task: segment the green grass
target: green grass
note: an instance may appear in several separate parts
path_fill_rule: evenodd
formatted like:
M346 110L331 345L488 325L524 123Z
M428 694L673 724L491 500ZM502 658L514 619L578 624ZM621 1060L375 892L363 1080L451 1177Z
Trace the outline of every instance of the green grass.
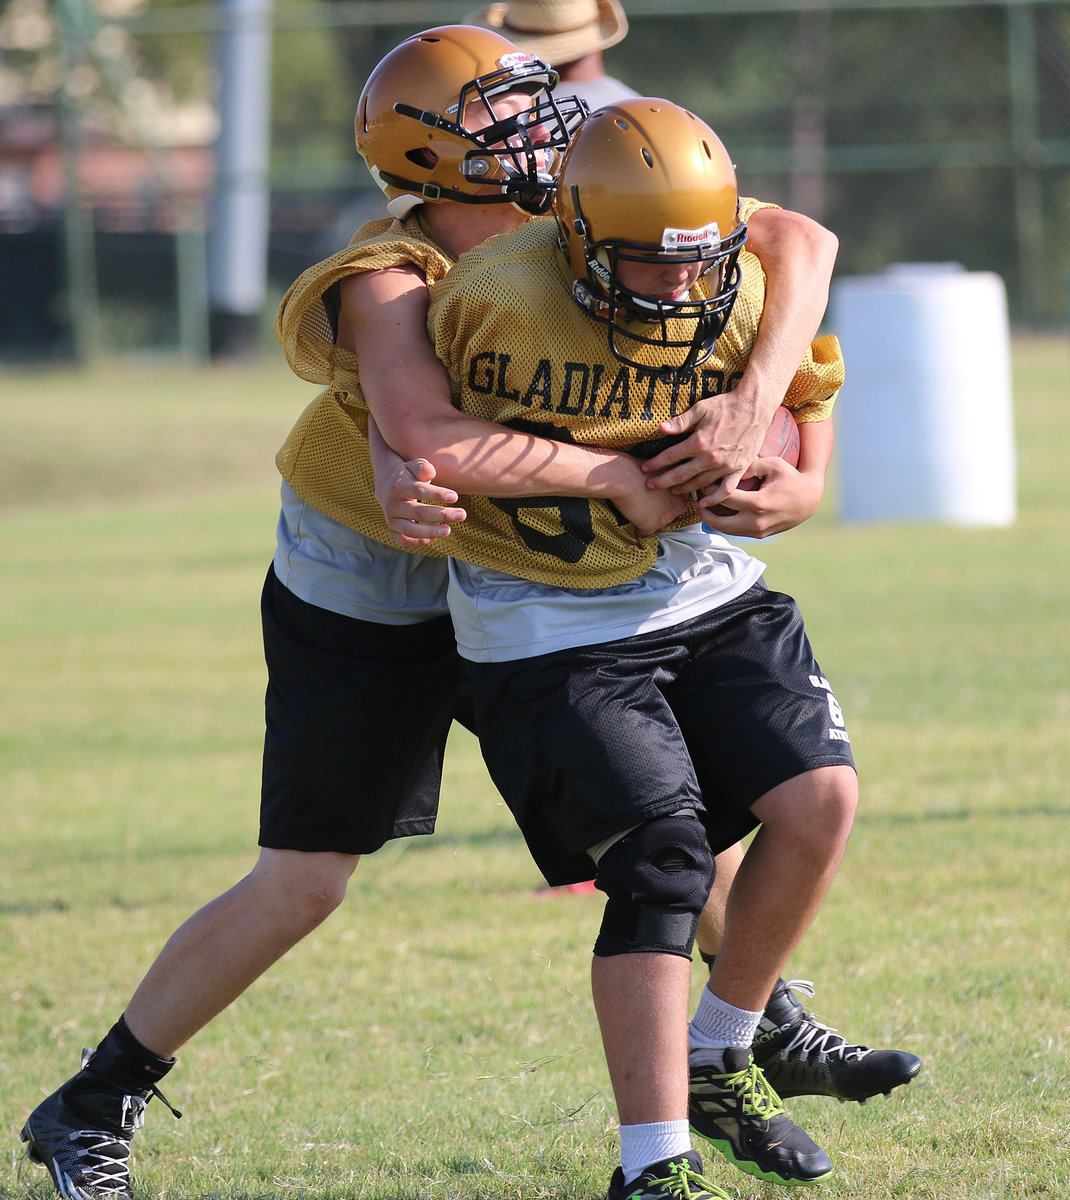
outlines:
M814 1010L852 1036L922 1053L926 1071L908 1088L861 1108L801 1098L790 1111L833 1156L837 1173L814 1194L870 1200L1063 1200L1070 1186L1070 1024L1066 962L1070 882L1070 532L1064 429L1070 347L1055 340L1015 343L1015 390L1020 458L1020 518L1012 530L840 525L830 511L759 548L773 583L799 596L817 652L847 712L863 781L863 804L839 879L793 967L819 984ZM311 391L273 365L255 370L6 376L0 401L0 635L4 666L0 708L0 1126L7 1132L0 1197L49 1197L45 1174L25 1161L16 1135L28 1109L76 1067L77 1054L113 1021L162 942L181 919L244 874L254 859L264 681L256 600L272 548L278 494L272 454ZM467 734L452 744L438 835L391 846L359 866L345 906L187 1047L165 1090L186 1116L177 1123L155 1102L135 1152L138 1196L217 1198L587 1200L604 1191L616 1148L614 1113L588 994L589 949L601 906L592 897L546 897ZM739 1197L787 1195L708 1158L709 1174Z

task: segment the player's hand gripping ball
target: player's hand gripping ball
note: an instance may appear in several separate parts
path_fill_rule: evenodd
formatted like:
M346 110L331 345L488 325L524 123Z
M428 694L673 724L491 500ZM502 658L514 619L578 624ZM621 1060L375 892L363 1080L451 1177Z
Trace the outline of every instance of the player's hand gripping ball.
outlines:
M784 406L780 406L775 412L758 452L758 457L780 457L792 467L798 466L800 452L800 438L797 424L791 411ZM738 490L757 490L762 482L758 477L745 475L736 486ZM725 516L735 515L737 510L722 504L714 507L711 512Z

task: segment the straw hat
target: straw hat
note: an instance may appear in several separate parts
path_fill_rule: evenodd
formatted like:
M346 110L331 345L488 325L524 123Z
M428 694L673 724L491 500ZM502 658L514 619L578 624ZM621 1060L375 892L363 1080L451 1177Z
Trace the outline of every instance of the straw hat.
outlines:
M627 18L618 0L501 0L468 15L464 23L491 29L503 35L520 48L554 65L570 63L622 41L628 30Z

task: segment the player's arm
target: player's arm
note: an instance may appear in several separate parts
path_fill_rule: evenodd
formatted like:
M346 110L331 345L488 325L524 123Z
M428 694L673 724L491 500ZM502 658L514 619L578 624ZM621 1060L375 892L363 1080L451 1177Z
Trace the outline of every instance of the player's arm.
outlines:
M759 457L754 460L746 473L761 480L757 491L734 490L726 498L719 495L721 489L715 489L699 500L699 510L704 521L713 528L730 535L761 538L791 529L816 513L823 495L827 470L831 460L834 444L833 419L829 419L799 423L800 450L797 469L778 457ZM738 512L730 517L712 512L713 506L734 508Z
M653 486L681 490L706 489L721 480L721 487L710 495L715 504L732 490L754 459L776 408L781 404L792 379L819 328L825 312L838 245L836 236L807 216L780 209L758 209L748 220L748 248L759 260L766 276L765 303L756 338L744 375L733 392L700 400L684 413L660 425L664 433L690 433L689 437L646 462L643 468L651 477Z
M382 439L403 460L428 459L433 465L435 485L458 492L504 497L577 496L613 501L643 534L663 527L683 510L679 498L650 492L637 460L624 453L559 442L518 432L461 412L451 403L449 379L425 332L428 300L425 278L416 267L399 267L348 276L340 286L339 344L358 355L362 390ZM393 462L391 479L377 486L377 494L398 496L398 486L406 484L398 462ZM433 526L449 523L431 509L421 509L422 523ZM380 466L388 463L379 447Z

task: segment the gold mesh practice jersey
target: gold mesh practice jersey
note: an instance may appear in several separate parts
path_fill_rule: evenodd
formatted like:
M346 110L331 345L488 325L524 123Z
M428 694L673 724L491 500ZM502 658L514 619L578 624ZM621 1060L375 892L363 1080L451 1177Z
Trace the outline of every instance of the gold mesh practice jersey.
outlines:
M424 234L415 216L402 222L389 218L368 222L354 235L346 249L306 270L287 291L276 317L275 332L293 372L310 382L328 385L304 410L275 457L279 472L299 496L327 516L378 541L396 547L374 495L375 484L367 437L368 412L359 381L357 356L335 345L337 318L336 284L351 274L415 263L424 273L429 283L446 275L454 260ZM442 540L420 550L433 557L446 557L452 550Z
M494 280L499 251L462 258L464 286L452 286L436 298L436 350L452 369L455 403L476 414L549 437L630 449L648 456L661 448L657 423L704 395L730 390L741 376L761 310L765 281L754 257L743 254L744 284L716 354L683 385L670 386L616 362L609 353L605 327L583 316L570 295L571 280L556 247L556 228L551 217L530 220L517 235L502 235L512 263L507 279ZM338 282L352 273L414 263L433 285L445 278L454 261L424 234L415 215L403 221L380 219L363 225L345 250L306 270L285 294L274 327L290 366L300 378L327 386L304 410L276 456L277 467L296 494L327 516L377 541L395 547L376 499L367 435L368 410L360 388L357 356L335 345ZM611 504L577 498L497 499L464 495L461 500L469 515L449 536L412 551L430 557L453 557L540 582L579 588L607 587L635 578L651 566L657 553L657 537L640 538ZM824 418L843 375L836 339L820 339L795 379L787 401L800 420ZM555 348L554 354L524 362L541 343ZM466 356L466 340L478 330L483 341ZM584 359L555 349L576 344ZM763 204L743 201L744 218ZM495 313L490 295L500 292L502 310ZM452 335L447 330L450 320L462 321ZM695 522L691 511L677 525Z
M710 359L682 378L663 373L656 348L639 346L628 352L650 364L648 368L621 363L610 351L606 326L584 315L571 295L572 279L551 222L542 219L493 238L462 257L448 275L433 287L428 326L437 352L449 369L455 402L470 413L529 433L651 457L670 443L657 426L703 397L732 390L743 375L764 305L765 279L756 257L744 251L740 256L742 283L728 323ZM469 532L479 530L480 556L454 555L507 573L558 586L576 588L608 587L634 578L652 567L657 551L657 536L641 538L610 503L579 498L496 499L464 496ZM827 419L844 376L838 340L827 336L814 341L784 400L800 422ZM692 507L670 529L694 523L698 516ZM709 295L702 279L691 294Z

